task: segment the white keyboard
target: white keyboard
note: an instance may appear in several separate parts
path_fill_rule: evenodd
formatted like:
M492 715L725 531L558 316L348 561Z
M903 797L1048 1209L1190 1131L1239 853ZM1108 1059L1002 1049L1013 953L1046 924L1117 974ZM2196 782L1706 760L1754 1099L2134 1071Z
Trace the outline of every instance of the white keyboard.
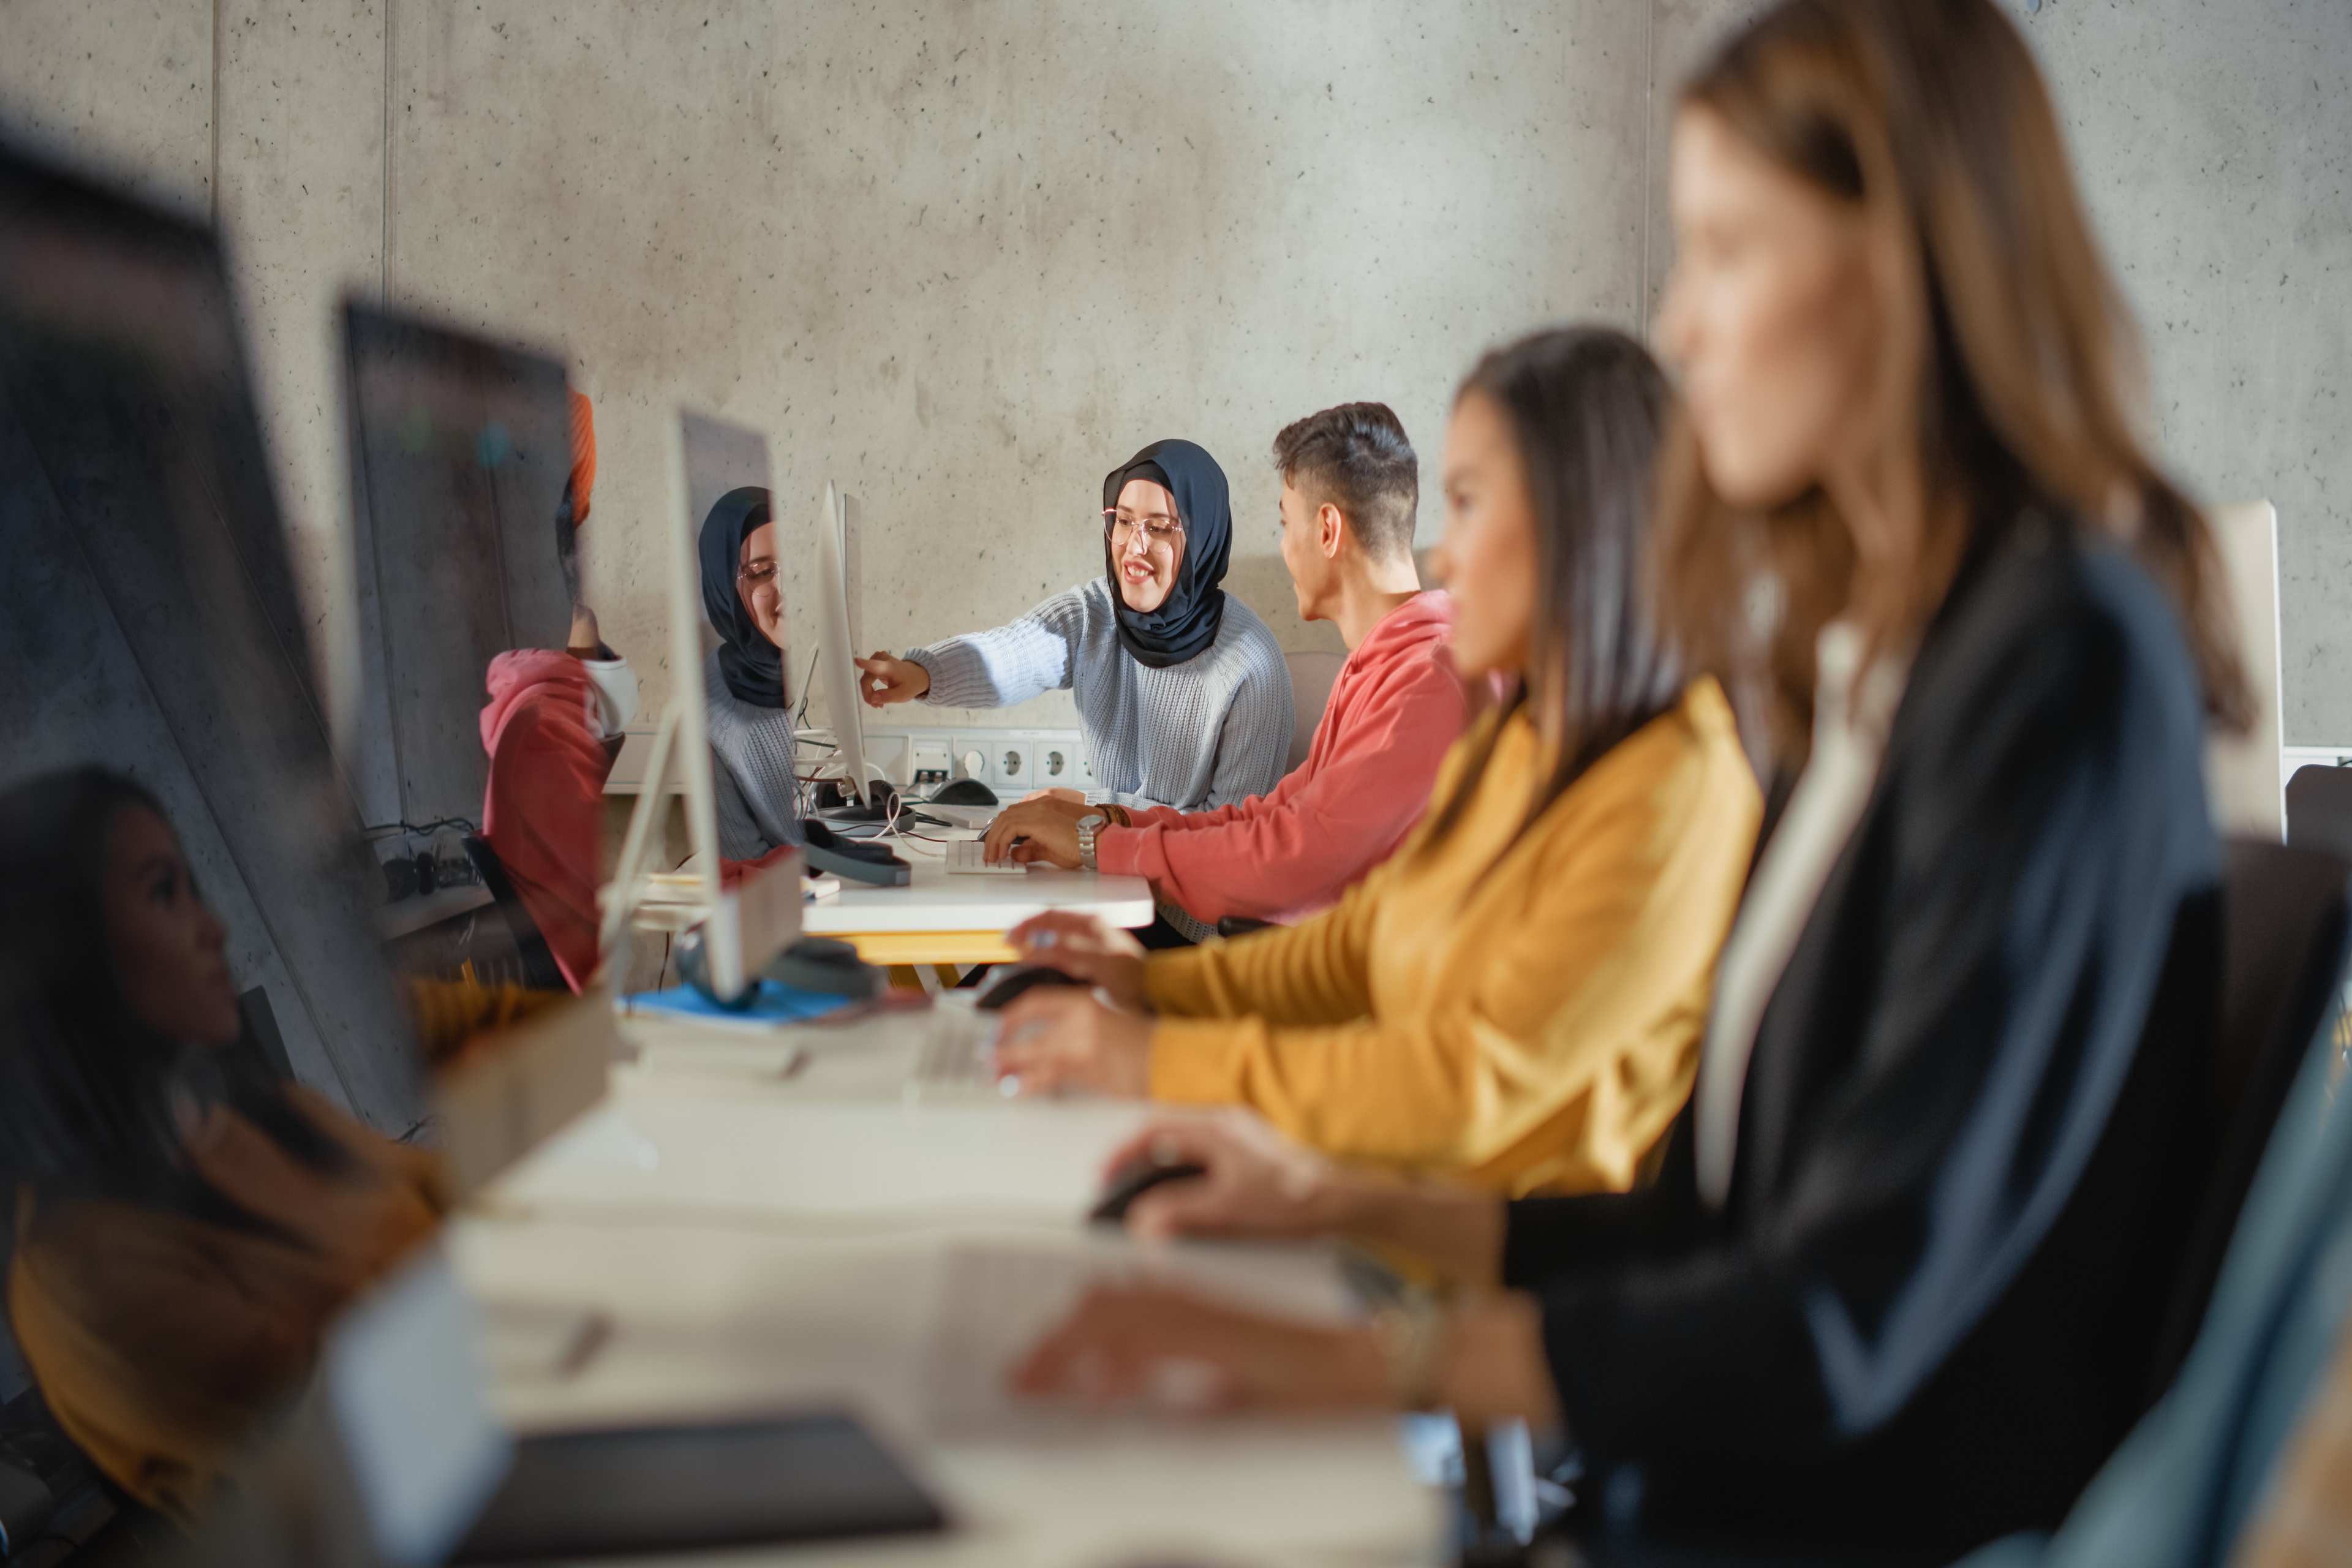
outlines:
M1095 1279L1118 1279L1126 1271L1097 1256L1013 1247L957 1247L945 1260L932 1331L929 1387L931 1420L943 1431L984 1429L1051 1416L1055 1413L1018 1405L1007 1386L1012 1373L1033 1346L1068 1314Z
M941 1006L934 1009L934 1026L919 1050L914 1071L914 1081L920 1086L985 1086L993 1080L992 1068L993 1024L968 1008Z
M949 872L961 874L1023 875L1028 869L1024 864L1010 861L990 864L984 860L984 840L975 838L950 841L947 844L946 868Z

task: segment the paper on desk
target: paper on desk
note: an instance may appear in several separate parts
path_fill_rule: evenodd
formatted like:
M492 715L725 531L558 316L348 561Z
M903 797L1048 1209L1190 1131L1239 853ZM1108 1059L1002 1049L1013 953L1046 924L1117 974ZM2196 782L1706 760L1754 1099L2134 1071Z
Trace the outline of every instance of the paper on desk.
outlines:
M1076 1220L1087 1211L1098 1189L1103 1161L1147 1119L1150 1107L1133 1101L960 1104L639 1100L601 1107L538 1151L499 1184L499 1201L559 1211L575 1205L642 1210L649 1224L699 1207L775 1215L786 1230L793 1220L868 1216L908 1227L970 1218Z
M1096 1286L1155 1284L1249 1311L1330 1327L1358 1318L1361 1311L1332 1255L1320 1247L1202 1244L1137 1246L1116 1235L1062 1243L996 1243L959 1245L946 1258L935 1303L926 1381L930 1425L940 1432L966 1432L1054 1426L1105 1414L1014 1399L1008 1389L1011 1373L1021 1359ZM1150 1416L1174 1413L1142 1405L1108 1414Z

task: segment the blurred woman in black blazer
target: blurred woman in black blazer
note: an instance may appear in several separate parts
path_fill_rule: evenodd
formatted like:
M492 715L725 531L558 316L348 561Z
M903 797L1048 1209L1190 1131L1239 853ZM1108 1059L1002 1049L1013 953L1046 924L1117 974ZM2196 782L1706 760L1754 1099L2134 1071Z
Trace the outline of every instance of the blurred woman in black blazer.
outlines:
M2197 1100L2218 972L2217 850L2200 778L2203 721L2246 709L2204 522L2143 455L2126 405L2128 325L2086 229L2049 101L2022 41L1990 0L1788 0L1734 38L1684 91L1672 152L1677 260L1657 335L1683 373L1684 424L1668 470L1655 584L1688 656L1744 694L1750 740L1790 790L1720 964L1698 1085L1660 1181L1637 1194L1502 1204L1350 1176L1234 1122L1162 1125L1121 1153L1208 1169L1146 1195L1130 1221L1157 1231L1356 1234L1413 1248L1463 1281L1515 1287L1346 1334L1271 1324L1160 1292L1097 1294L1033 1354L1020 1376L1032 1392L1150 1390L1170 1361L1216 1369L1209 1386L1237 1404L1421 1403L1565 1421L1604 1514L1659 1534L1699 1530L1899 1559L1946 1555L2014 1529L2052 1524L2141 1410L2200 1169Z

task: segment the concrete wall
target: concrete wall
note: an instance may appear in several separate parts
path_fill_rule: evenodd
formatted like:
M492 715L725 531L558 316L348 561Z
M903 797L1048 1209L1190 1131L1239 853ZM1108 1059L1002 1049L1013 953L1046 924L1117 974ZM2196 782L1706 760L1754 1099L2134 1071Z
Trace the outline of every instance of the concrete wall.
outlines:
M1267 440L1283 421L1342 397L1391 400L1423 450L1432 491L1449 387L1484 344L1549 319L1645 320L1672 255L1662 200L1672 85L1727 23L1754 7L1733 0L1577 0L1549 6L1221 0L1181 9L1137 3L667 6L587 0L559 7L484 0L0 0L0 132L33 137L229 223L315 615L341 658L348 637L340 440L329 320L342 286L566 353L598 408L603 467L583 552L612 641L636 651L650 713L666 696L652 530L672 517L661 447L679 402L772 432L779 491L804 531L828 477L855 493L860 637L891 647L994 622L1099 568L1090 519L1102 471L1148 438L1184 433L1216 451L1234 478L1239 531L1231 585L1295 647L1336 646L1328 628L1298 624L1275 551ZM2289 741L2352 742L2352 639L2329 605L2352 564L2352 458L2340 434L2352 240L2352 12L2336 0L2049 0L2032 16L2019 18L2050 72L2102 233L2150 339L2162 447L2201 495L2271 494L2281 508ZM1068 723L1057 697L992 720Z

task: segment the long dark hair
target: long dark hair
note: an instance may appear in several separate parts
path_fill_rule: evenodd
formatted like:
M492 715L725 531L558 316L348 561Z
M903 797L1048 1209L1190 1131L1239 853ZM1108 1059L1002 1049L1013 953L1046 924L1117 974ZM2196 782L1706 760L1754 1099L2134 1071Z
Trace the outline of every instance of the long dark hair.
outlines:
M1622 331L1598 326L1541 331L1485 355L1456 393L1456 405L1474 395L1489 398L1508 418L1519 448L1536 532L1539 586L1525 676L1505 709L1479 730L1471 758L1423 843L1433 848L1450 835L1474 799L1505 721L1523 706L1538 703L1561 741L1557 762L1521 824L1522 833L1606 752L1675 704L1682 684L1679 662L1662 640L1643 588L1654 467L1671 396L1665 379L1646 350Z
M102 900L108 852L116 823L131 808L165 815L153 795L136 782L100 768L85 767L37 776L0 793L0 1184L83 1194L141 1187L168 1177L174 1145L168 1084L179 1047L137 1020L127 1008L112 963Z
M1664 462L1656 579L1672 631L1696 665L1720 673L1737 695L1769 705L1772 747L1783 761L1801 760L1810 737L1814 638L1825 619L1850 614L1877 648L1916 636L1943 602L1972 540L2034 501L2126 541L2175 601L2214 717L2241 727L2252 714L2215 549L2203 517L2148 458L2133 428L2141 374L2135 332L2085 221L2051 101L2023 39L1990 0L1786 0L1733 37L1683 89L1682 104L1712 112L1753 150L1873 224L1906 277L1879 369L1882 406L1916 435L1914 497L1861 542L1818 489L1761 517L1739 512L1711 492L1688 426L1677 421ZM1751 612L1760 585L1781 607L1766 626Z

